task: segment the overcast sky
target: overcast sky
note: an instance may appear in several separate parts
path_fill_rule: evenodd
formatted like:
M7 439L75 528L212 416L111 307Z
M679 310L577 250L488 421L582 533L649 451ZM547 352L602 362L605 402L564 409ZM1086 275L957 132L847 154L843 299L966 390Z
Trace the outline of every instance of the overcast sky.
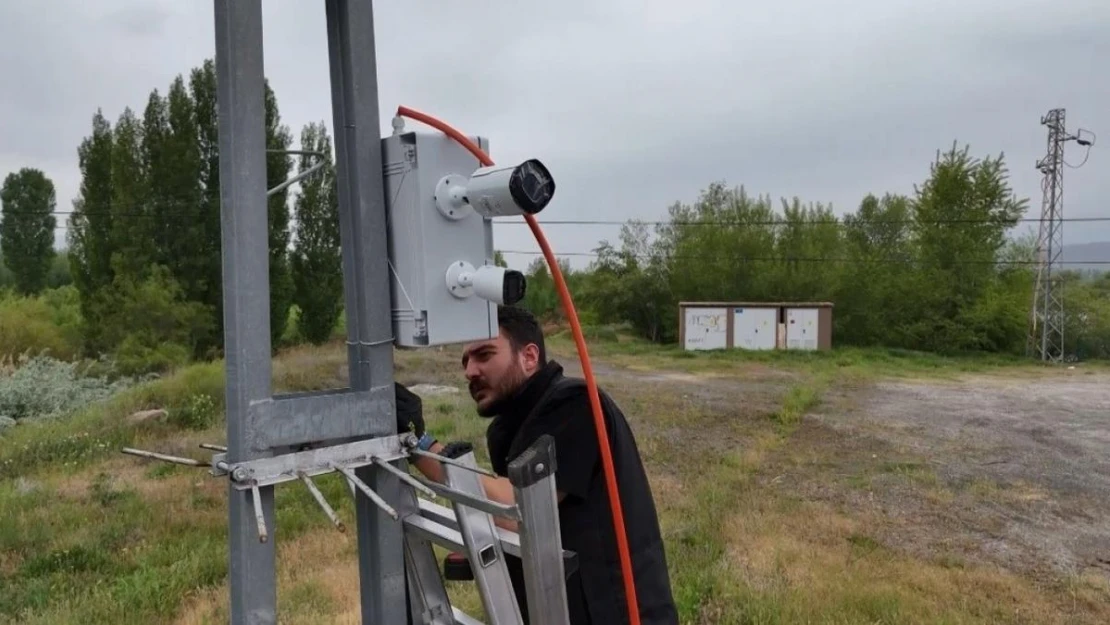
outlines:
M670 202L692 201L707 184L718 179L759 194L831 203L838 214L855 208L866 193L911 192L938 150L967 142L977 156L1006 153L1017 193L1030 198L1031 217L1040 216L1040 175L1033 166L1045 150L1046 130L1038 121L1049 108L1066 106L1069 129L1088 128L1103 137L1082 169L1065 169L1067 217L1110 215L1104 201L1110 192L1110 82L1097 64L1110 57L1110 3L1105 0L858 0L706 1L564 0L560 2L427 2L377 2L376 19L381 125L389 133L391 113L401 104L436 114L468 133L489 136L493 158L500 163L537 156L549 166L557 181L557 195L540 219L661 219ZM2 0L0 15L0 177L25 165L44 169L57 185L59 210L69 211L79 185L76 149L99 106L113 122L128 104L140 114L152 87L164 93L171 80L214 54L213 2L196 0ZM266 72L277 94L283 119L297 133L310 120L331 121L324 7L321 1L264 0ZM556 251L588 251L599 238L617 239L619 226L550 225L545 229ZM526 225L498 225L496 247L508 250L538 250ZM1110 239L1110 224L1065 226L1066 243ZM1077 165L1085 153L1072 143L1066 160ZM513 255L509 263L521 267L534 257Z

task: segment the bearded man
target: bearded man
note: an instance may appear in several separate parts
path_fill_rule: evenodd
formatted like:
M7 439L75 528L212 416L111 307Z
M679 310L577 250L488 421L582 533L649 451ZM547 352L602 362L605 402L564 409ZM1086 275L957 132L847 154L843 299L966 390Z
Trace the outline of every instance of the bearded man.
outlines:
M616 625L629 622L616 538L589 396L584 380L565 376L561 365L547 358L543 333L535 317L522 308L501 306L498 312L499 336L466 345L460 360L479 416L491 419L487 431L487 443L493 470L500 478L481 477L488 499L514 505L514 489L506 476L508 464L542 435L554 437L557 467L555 475L562 546L578 555L578 567L566 584L571 625ZM642 625L678 625L678 621L655 504L632 431L619 407L607 394L599 390L623 513ZM411 431L420 438L419 448L436 453L446 447L425 430L421 399L402 385L397 385L397 412L399 432ZM528 620L523 574L520 559L505 555L525 624ZM446 480L441 466L435 459L419 458L413 463L427 478L441 483ZM495 517L495 524L516 532L515 521Z

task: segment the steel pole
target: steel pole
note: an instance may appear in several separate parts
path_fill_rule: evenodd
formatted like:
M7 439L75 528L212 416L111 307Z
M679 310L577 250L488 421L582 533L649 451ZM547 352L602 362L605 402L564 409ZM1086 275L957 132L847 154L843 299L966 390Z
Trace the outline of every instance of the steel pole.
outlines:
M264 90L263 33L261 0L214 0L217 81L224 316L224 344L226 375L227 459L230 463L251 460L269 454L252 448L248 409L252 403L271 398L270 305ZM230 617L234 625L267 625L276 623L276 576L274 540L261 542L252 491L235 489L228 483ZM260 511L267 526L274 529L274 494L272 486L259 488Z

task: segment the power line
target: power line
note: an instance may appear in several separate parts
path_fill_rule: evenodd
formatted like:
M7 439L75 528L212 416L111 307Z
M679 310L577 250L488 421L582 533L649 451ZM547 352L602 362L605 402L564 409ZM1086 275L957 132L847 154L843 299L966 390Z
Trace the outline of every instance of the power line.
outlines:
M921 262L919 259L881 258L872 259L823 257L764 257L713 255L668 255L660 255L665 260L723 261L740 262L764 262L785 263L796 262L819 263L869 264L915 264ZM948 265L1036 266L1040 262L1036 260L948 260ZM556 256L567 257L586 257L599 258L601 254L594 252L577 252L556 252ZM1060 261L1059 264L1078 265L1110 265L1110 260L1098 260L1094 261ZM540 256L543 252L524 250L497 250L502 254ZM639 259L652 259L652 254L630 254L622 252L614 252L613 255L622 258L632 257Z
M890 220L874 219L870 220L853 218L851 223L840 220L817 220L793 222L785 220L728 221L724 220L690 221L640 221L636 220L620 221L594 220L539 220L540 225L627 225L633 222L638 224L660 226L706 226L719 227L792 225L797 226L834 226L845 227L856 224L883 224L906 225L918 223L936 225L959 224L984 224L1008 221L1019 223L1038 223L1042 220L1038 218L1021 218L1014 220L990 219L945 219L923 220L912 219ZM1110 222L1110 216L1104 217L1069 218L1063 221L1078 222ZM510 221L494 221L498 224L526 225L526 222Z
M822 226L840 228L846 228L856 225L964 225L1014 223L1041 223L1043 219L1029 218L1020 218L1013 220L989 219L944 219L922 220L910 219L892 220L872 219L874 220L854 219L850 222L836 220L790 221L781 219L776 220L732 221L719 220L695 221L678 221L556 220L538 221L543 226L622 226L634 224L649 226L737 228L748 227L772 227L781 226L804 227L815 227ZM126 213L81 213L82 216L109 216L113 218L141 219L145 218L162 219L169 217L180 217L187 218L201 216L201 211L191 212ZM1109 217L1081 217L1058 219L1059 223L1093 223L1110 222ZM495 221L496 225L527 225L522 221ZM73 212L53 212L49 215L60 216L77 214ZM55 224L54 229L68 229L72 226L68 224ZM12 214L30 214L28 213L8 213Z
M632 218L624 220L582 219L560 219L538 220L542 226L622 226L634 223L650 226L737 227L773 226L822 226L845 227L849 225L845 219L850 217L853 224L884 224L895 225L926 224L935 225L1023 223L1042 223L1046 217L1034 218L1029 217L1006 220L995 218L961 218L922 220L912 218L898 219L862 219L851 214L831 219L792 221L783 218L750 220L737 219L685 220L639 220ZM173 199L164 199L149 203L116 204L110 203L84 204L82 210L55 210L48 213L54 217L85 216L106 216L114 218L159 218L176 217L191 218L206 214L218 219L218 210L203 210L198 202ZM1110 216L1097 217L1076 217L1064 219L1065 222L1086 223L1110 222ZM511 218L493 220L495 224L526 225L525 221ZM40 214L30 211L9 212L17 215ZM185 210L164 210L175 206ZM148 208L157 209L157 213L144 210ZM87 210L93 205L100 210ZM125 208L134 209L134 212L121 210Z

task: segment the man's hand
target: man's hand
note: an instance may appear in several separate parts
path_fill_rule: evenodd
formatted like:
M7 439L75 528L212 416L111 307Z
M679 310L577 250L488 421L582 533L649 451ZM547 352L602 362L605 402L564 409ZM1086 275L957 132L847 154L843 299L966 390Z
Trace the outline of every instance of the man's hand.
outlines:
M398 433L411 432L419 438L425 434L426 428L422 411L422 401L420 397L399 383L395 383L396 418Z

